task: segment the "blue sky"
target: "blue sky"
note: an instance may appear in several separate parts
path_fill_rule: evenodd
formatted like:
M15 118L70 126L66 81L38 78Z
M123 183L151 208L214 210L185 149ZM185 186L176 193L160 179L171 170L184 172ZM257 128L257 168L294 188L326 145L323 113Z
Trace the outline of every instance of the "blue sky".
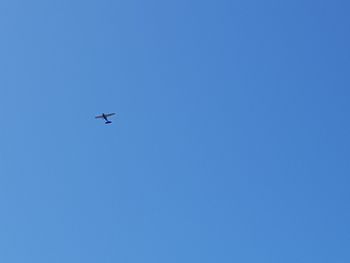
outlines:
M8 263L31 262L91 262L166 263L190 262L293 263L297 262L340 263L350 262L349 158L350 154L349 92L349 3L345 1L273 1L209 1L205 0L151 1L74 0L44 1L5 0L0 3L0 107L1 111L0 168L0 261ZM97 113L119 112L111 126L93 118Z

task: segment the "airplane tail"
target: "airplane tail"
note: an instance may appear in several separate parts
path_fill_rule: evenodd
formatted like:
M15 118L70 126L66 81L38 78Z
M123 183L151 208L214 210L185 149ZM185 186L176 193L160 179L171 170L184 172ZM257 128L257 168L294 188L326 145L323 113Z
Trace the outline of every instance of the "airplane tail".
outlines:
M110 121L106 121L105 124L109 124L113 122Z

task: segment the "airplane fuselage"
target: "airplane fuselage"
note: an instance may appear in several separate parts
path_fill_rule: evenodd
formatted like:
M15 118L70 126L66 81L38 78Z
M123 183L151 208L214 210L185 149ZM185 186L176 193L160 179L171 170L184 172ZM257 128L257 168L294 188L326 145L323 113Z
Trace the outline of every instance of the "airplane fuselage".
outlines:
M102 115L105 121L105 124L109 124L112 123L112 122L108 120L107 116L103 113Z

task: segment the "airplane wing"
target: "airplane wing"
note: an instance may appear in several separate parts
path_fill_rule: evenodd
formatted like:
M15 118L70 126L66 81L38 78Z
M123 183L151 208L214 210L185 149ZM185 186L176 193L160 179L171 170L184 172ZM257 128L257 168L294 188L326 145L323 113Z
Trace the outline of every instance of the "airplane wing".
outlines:
M106 117L109 117L115 115L115 113L108 113L110 114L105 114Z
M95 116L96 119L103 118L101 119L105 118L101 115L97 116Z

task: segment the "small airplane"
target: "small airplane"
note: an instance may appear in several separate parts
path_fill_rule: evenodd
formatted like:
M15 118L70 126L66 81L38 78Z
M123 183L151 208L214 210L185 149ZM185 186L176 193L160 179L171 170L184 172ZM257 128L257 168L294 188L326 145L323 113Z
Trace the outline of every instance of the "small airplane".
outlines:
M115 115L115 113L107 113L109 114L102 113L102 115L97 116L94 118L98 119L100 118L105 120L105 124L109 124L112 123L112 122L108 120L108 117Z

